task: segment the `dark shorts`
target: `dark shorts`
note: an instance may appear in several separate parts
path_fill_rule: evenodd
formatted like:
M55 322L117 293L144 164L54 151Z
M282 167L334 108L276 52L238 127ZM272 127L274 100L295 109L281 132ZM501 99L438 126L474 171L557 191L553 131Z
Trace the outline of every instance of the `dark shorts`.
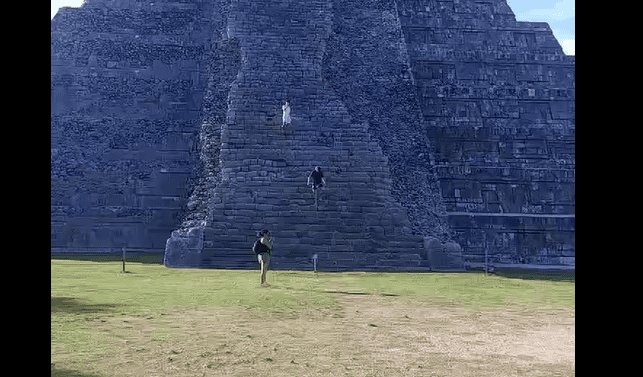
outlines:
M266 270L268 270L270 265L270 261L271 257L270 258L270 253L260 253L257 255L258 261L261 265L262 260L263 262L265 271Z
M313 189L317 189L323 187L323 183L319 182L321 183L313 183L312 187Z

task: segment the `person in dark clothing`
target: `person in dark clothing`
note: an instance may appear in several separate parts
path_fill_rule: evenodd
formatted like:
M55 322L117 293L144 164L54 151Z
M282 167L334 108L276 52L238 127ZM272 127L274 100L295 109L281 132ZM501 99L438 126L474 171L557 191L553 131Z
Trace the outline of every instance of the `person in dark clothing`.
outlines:
M309 175L307 180L307 184L312 186L313 195L315 198L315 205L317 208L318 202L318 198L320 201L319 194L321 191L322 187L326 185L325 178L320 166L316 166L313 171ZM321 190L318 194L317 190Z
M325 178L320 166L316 166L313 171L309 175L307 181L307 185L311 185L313 193L315 197L315 203L317 206L317 189L321 190L326 184Z
M266 229L259 231L257 236L258 238L255 242L253 246L253 250L257 256L259 264L261 269L260 276L260 286L265 287L271 286L266 282L266 274L269 269L271 256L272 247L272 236L270 232Z
M320 166L316 166L313 171L312 171L308 177L307 184L312 186L313 191L322 187L326 184L325 178Z

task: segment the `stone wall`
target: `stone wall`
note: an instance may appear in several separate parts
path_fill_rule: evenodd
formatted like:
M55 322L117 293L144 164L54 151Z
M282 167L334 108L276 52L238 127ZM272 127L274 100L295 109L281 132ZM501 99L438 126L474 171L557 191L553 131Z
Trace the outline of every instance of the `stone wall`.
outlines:
M51 151L52 250L108 251L125 246L133 249L163 251L168 235L184 217L187 196L198 180L195 176L204 106L217 106L204 103L204 93L214 90L208 87L212 57L230 49L218 42L225 37L224 17L227 1L96 1L86 1L82 8L62 8L52 21L52 55L51 98L52 102ZM215 96L209 102L225 102L225 98Z
M435 149L435 165L449 217L449 222L469 261L480 261L486 248L495 261L574 264L575 252L574 234L575 224L575 57L565 56L546 23L517 22L505 0L467 1L461 0L401 0L396 2L411 63L413 77L425 121L425 132Z
M389 249L414 258L419 236L431 236L427 243L458 242L469 262L479 261L487 250L495 261L574 264L575 253L575 88L574 57L565 56L546 23L517 22L505 0L278 0L266 3L243 0L183 0L177 1L89 0L80 8L62 8L52 21L51 132L52 250L108 251L125 246L142 250L162 251L172 230L179 239L198 227L204 255L199 260L214 266L234 252L242 256L259 223L251 220L267 208L283 215L271 221L285 230L281 242L290 242L293 257L323 237L334 249L325 251L348 268L364 261L364 244L381 255ZM329 167L329 179L342 189L330 194L323 225L316 228L307 188L298 187L300 177L317 162ZM293 97L293 123L300 128L289 134L278 129L279 101ZM381 268L411 263L379 256L368 263ZM376 229L395 236L376 247L370 244ZM427 260L412 261L422 268L430 268ZM292 233L284 229L294 224L302 228ZM239 220L233 228L228 225L230 218Z
M451 239L445 213L445 208L440 192L431 158L432 153L428 136L424 131L424 122L411 76L408 54L394 0L370 0L346 1L334 0L333 5L333 32L329 38L324 63L324 77L339 95L356 121L367 124L370 132L376 138L388 160L391 172L393 197L407 210L414 232L421 235L430 235L446 241Z

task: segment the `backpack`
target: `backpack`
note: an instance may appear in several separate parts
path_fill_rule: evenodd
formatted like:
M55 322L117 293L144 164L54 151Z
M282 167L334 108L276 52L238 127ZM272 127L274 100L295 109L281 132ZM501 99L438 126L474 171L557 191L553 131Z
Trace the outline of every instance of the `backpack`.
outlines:
M269 252L268 247L262 243L260 239L257 239L254 244L252 249L255 254L261 254L259 253Z

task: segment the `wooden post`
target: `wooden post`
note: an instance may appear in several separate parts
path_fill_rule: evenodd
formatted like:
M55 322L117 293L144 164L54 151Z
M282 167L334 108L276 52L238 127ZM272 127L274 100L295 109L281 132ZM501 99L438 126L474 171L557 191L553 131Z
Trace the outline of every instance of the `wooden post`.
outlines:
M124 247L122 247L122 272L125 273L126 271L126 248Z

